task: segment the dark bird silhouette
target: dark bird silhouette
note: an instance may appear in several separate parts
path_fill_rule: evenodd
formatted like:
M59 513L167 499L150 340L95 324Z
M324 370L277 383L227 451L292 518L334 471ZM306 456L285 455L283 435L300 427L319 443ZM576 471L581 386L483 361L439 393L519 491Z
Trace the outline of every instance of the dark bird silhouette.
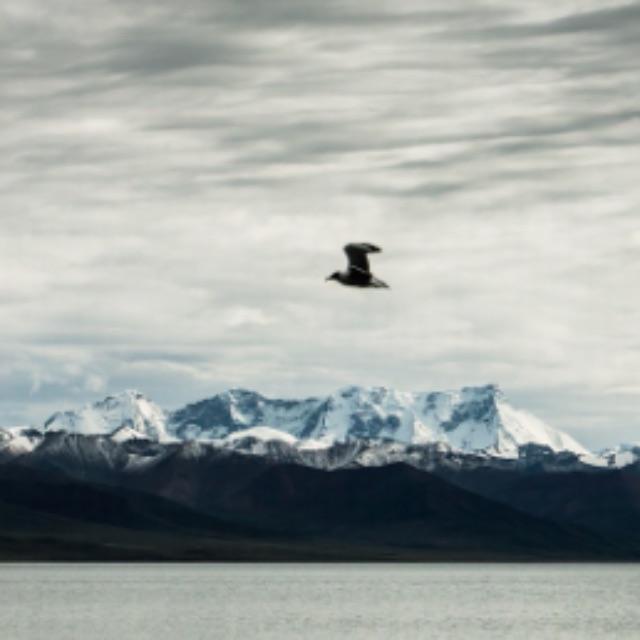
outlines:
M351 243L343 247L348 259L348 267L346 271L337 271L326 278L327 281L331 280L335 280L344 285L348 286L382 288L389 288L387 284L373 275L370 270L367 254L381 252L381 248L369 243Z

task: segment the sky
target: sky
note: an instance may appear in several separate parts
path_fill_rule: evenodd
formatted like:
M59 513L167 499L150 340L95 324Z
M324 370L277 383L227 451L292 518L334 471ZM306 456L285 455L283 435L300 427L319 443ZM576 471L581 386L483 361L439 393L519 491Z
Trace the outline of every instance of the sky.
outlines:
M510 400L593 447L640 439L640 2L461 0L432 1L174 0L3 0L0 17L0 424L40 423L54 411L136 387L167 409L236 386L275 396L319 395L352 383L428 391L497 382ZM372 261L372 271L391 285L391 290L353 290L323 279L345 264L344 243L367 240L384 248Z

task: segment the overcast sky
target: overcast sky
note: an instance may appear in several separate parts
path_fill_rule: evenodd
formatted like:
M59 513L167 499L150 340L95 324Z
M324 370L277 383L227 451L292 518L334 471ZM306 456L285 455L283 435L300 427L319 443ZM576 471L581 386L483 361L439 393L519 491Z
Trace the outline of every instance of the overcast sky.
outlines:
M252 388L270 395L319 395L346 384L383 385L408 390L435 390L496 382L511 400L592 447L640 437L640 4L585 0L521 2L469 0L415 1L193 0L4 0L0 13L0 424L37 423L54 411L133 386L168 409L233 386ZM344 264L342 246L349 241L373 241L385 249L371 264L392 290L353 291L323 278Z

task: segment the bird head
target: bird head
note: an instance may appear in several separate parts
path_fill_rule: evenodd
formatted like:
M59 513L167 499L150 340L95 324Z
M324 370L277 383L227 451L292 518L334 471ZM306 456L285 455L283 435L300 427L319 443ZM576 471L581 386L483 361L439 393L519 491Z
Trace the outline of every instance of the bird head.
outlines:
M325 279L326 281L335 280L339 281L340 277L340 272L336 271L330 275Z

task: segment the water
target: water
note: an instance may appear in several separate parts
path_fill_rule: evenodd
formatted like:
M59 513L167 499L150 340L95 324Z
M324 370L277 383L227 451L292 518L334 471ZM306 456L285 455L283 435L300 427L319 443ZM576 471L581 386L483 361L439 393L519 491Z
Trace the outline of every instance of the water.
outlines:
M0 565L0 634L8 640L165 640L233 639L321 639L424 638L446 639L547 638L559 639L638 638L640 619L640 565L416 565L268 565L251 564L149 565L28 565Z

